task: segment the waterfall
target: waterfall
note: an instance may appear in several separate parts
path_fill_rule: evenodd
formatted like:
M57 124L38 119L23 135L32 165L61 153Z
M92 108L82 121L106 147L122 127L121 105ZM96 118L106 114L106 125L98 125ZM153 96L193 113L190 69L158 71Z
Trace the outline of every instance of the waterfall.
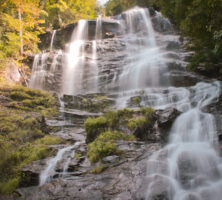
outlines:
M77 25L77 28L74 30L71 41L66 51L66 60L65 67L63 70L63 78L62 93L65 94L76 94L80 92L82 87L83 70L85 61L84 42L88 37L88 24L86 20L80 20Z
M127 32L125 35L125 39L127 43L127 55L128 63L124 66L124 70L120 76L120 86L121 90L141 88L152 87L156 87L161 85L161 84L160 75L162 73L166 70L166 66L164 64L162 56L156 43L155 34L152 26L150 14L148 9L136 7L135 9L129 10L124 13L125 21L124 21ZM166 85L166 80L163 84Z
M39 54L35 55L35 56L32 68L31 78L30 80L29 87L37 89L43 89L44 87L44 83L47 72L46 69L46 62L49 55L48 53L41 53L43 54Z
M53 30L51 41L50 46L50 51L54 50L53 49L53 46L54 38L56 34L56 30Z
M170 133L170 139L168 145L153 155L147 162L147 179L150 181L147 189L146 200L153 200L159 195L164 195L166 199L179 200L191 200L189 199L202 200L208 199L217 200L221 199L222 177L222 168L221 159L217 151L218 140L217 138L215 120L213 115L202 111L205 107L209 105L219 98L221 92L219 82L207 83L201 82L190 88L188 94L190 99L190 105L188 109L178 117L174 123Z
M64 154L69 151L73 148L73 146L70 146L63 148L59 150L56 156L48 161L47 164L47 168L41 173L40 178L40 186L45 184L48 180L49 182L50 177L54 177L53 176L55 173L55 169L57 165L57 163L61 160L62 160Z
M56 71L56 68L58 65L59 64L58 59L61 55L62 57L63 52L60 50L54 54L52 63L50 69L50 71L53 75Z
M175 108L181 112L171 127L168 144L147 159L146 188L145 200L163 199L168 200L220 200L222 184L222 161L218 151L218 137L215 116L207 112L213 103L217 102L221 94L221 83L217 81L207 80L186 71L187 61L182 59L187 55L184 51L177 35L172 34L173 25L157 11L151 16L148 9L135 7L112 19L105 19L100 16L94 21L80 20L74 28L70 43L66 44L65 51L52 52L37 54L34 60L30 83L30 87L44 89L48 74L59 74L57 68L62 68L61 93L70 95L85 94L96 92L103 92L108 96L116 97L116 108L135 107L129 104L132 97L141 97L141 106L150 106L156 109L162 109ZM56 156L49 160L47 168L42 173L40 179L40 185L44 184L54 175L57 164L62 163L62 175L66 173L75 153L75 146L69 146L59 150ZM49 50L53 50L53 42L56 32L53 33ZM113 24L117 25L122 29L113 33ZM94 27L93 36L89 34L90 25ZM60 111L64 112L64 102L60 101L61 105ZM46 65L51 58L52 63L50 68ZM56 83L54 87L60 87Z
M96 32L95 39L97 40L101 40L102 38L102 33L103 35L102 30L102 15L99 15L96 21Z

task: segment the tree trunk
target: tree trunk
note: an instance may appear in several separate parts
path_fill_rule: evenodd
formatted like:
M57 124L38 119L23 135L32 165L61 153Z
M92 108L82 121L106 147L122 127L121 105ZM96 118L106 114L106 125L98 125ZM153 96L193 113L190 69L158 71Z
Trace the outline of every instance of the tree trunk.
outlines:
M22 25L21 9L19 7L18 12L20 24L20 38L21 46L20 51L21 55L23 55L23 51L24 53L23 48L23 38Z

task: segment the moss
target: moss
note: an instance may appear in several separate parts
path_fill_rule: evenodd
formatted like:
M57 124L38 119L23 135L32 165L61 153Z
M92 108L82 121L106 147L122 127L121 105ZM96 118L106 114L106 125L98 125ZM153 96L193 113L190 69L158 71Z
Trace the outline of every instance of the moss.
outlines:
M24 111L29 111L41 113L44 112L45 116L49 116L52 114L56 114L57 109L56 108L56 102L55 98L48 93L40 90L36 90L19 86L15 86L17 87L11 87L1 88L0 90L0 94L7 97L10 101L9 105L7 106L10 108L19 110Z
M105 170L106 168L106 166L102 164L98 166L91 170L90 173L95 174L99 174Z
M133 116L134 112L134 110L125 108L125 109L114 111L110 111L105 114L105 116L108 122L109 127L114 128L112 129L117 128L123 123L125 123L125 121Z
M148 121L149 120L145 117L140 117L136 119L130 119L127 125L131 130L137 127L141 127L145 125Z
M96 162L102 160L104 157L112 155L118 155L122 153L117 147L116 141L119 140L131 140L136 138L129 135L126 135L117 131L112 132L108 131L105 132L101 133L93 142L89 144L89 150L87 154L91 162Z
M30 162L48 157L54 152L48 145L58 144L62 142L59 138L47 135L49 130L45 123L45 119L44 116L51 117L56 111L56 99L47 93L39 90L35 90L18 86L20 87L0 87L0 94L3 99L0 109L0 185L0 193L9 194L16 188L17 188L22 178L19 173L22 167Z
M87 142L91 144L88 145L88 152L87 154L91 162L96 162L107 156L113 155L117 155L121 153L117 147L116 140L136 140L136 137L132 134L125 134L120 130L132 130L137 127L142 129L148 125L150 117L154 112L153 108L147 107L149 108L141 108L138 112L131 109L124 109L115 111L111 111L107 112L104 116L96 118L88 118L85 122L85 128L87 135Z
M152 114L154 113L154 109L150 107L142 107L141 109L140 107L140 112L146 116L147 117L148 117Z
M80 153L76 152L75 154L75 158L80 158L82 155Z
M17 177L13 178L10 179L5 182L1 182L3 183L0 182L0 188L1 193L5 194L9 194L11 193L19 186L20 178L18 175Z
M107 124L107 119L105 117L101 116L102 117L94 118L89 118L85 121L84 125L87 135L87 141L86 141L87 143L93 141L97 135L106 130Z
M39 144L50 145L61 144L62 142L61 138L60 137L50 136L46 136L44 137L39 139L34 142L35 144Z

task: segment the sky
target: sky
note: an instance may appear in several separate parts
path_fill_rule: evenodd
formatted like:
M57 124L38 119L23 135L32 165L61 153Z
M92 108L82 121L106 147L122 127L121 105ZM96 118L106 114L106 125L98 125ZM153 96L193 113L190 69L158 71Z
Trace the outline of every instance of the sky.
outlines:
M102 5L103 5L109 0L96 0Z

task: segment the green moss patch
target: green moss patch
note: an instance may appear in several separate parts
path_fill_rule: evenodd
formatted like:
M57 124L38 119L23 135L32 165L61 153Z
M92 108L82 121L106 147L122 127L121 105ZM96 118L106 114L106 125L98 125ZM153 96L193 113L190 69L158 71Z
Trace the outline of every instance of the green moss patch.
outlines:
M132 109L125 109L114 111L109 111L103 116L95 118L88 118L84 124L87 135L86 140L89 144L88 156L91 162L96 162L102 160L105 156L116 155L123 153L118 149L116 141L121 140L132 140L130 141L137 140L135 136L139 135L136 130L146 130L152 124L150 121L154 113L153 109L149 107L145 108L141 108L136 111Z
M7 194L11 193L15 189L17 188L22 180L22 175L20 171L23 166L33 161L46 158L54 153L49 145L59 144L62 142L60 138L48 135L50 129L45 122L45 117L52 117L56 112L56 101L54 97L47 93L39 90L35 90L18 86L20 87L0 88L0 158L0 193Z
M112 132L108 131L101 133L93 142L89 144L89 149L87 154L91 162L96 162L102 160L104 157L112 155L118 155L124 153L118 149L117 146L116 141L119 140L135 140L135 137L132 135L128 135L121 133L117 131Z
M106 168L106 166L102 164L98 166L91 170L90 173L95 174L99 174L105 170Z

